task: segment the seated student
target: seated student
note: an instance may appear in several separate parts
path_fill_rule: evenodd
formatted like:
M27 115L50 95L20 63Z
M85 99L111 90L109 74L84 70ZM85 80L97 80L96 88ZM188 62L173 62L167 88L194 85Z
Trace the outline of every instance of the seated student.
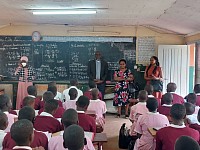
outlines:
M78 94L77 90L75 88L71 88L69 91L70 100L65 101L63 104L63 108L66 110L70 108L76 109L77 94Z
M55 95L54 99L59 100L62 102L63 102L63 95L59 92L57 90L56 97ZM54 81L53 81L49 83L48 86L48 87L52 86L56 86L56 82Z
M28 96L29 97L30 97L34 98L35 102L34 107L35 110L39 110L40 108L39 109L39 104L41 100L41 98L37 97L37 90L35 86L28 86L27 90Z
M43 111L40 115L36 116L34 126L35 129L39 131L54 133L59 131L61 130L61 126L59 121L55 118L54 119L53 115L56 111L58 108L58 101L53 99L47 101L45 102L44 113Z
M78 92L77 99L84 94L83 93L83 92L77 88L78 84L78 83L77 79L71 79L70 81L70 85L71 85L67 90L66 88L63 92L63 94L65 101L66 101L70 99L69 92L69 91L71 88L75 88L77 91Z
M184 98L181 96L175 93L175 92L177 88L176 84L174 83L168 83L167 86L167 92L169 92L173 95L173 99L172 103L174 104L178 103L179 104L183 104L184 102Z
M190 124L194 124L198 122L197 118L197 114L194 114L195 110L195 106L192 104L187 102L185 103L184 104L184 105L186 109L186 123Z
M199 106L196 106L196 101L197 97L195 93L189 93L185 98L187 102L192 103L194 106L195 104L195 110L194 114L198 114L198 112L200 108Z
M153 96L153 91L154 93L153 86L151 85L146 85L144 89L146 92L147 90L148 96L148 98L155 98L158 102L158 106L162 105L161 104L161 100Z
M6 136L6 133L3 131L7 128L8 124L8 118L6 114L0 111L0 150L2 150L3 147L2 146L3 141L5 136Z
M148 108L149 112L143 115L139 116L137 123L136 122L135 132L137 132L139 138L136 141L134 148L134 150L154 150L155 148L155 144L153 136L152 136L148 130L148 128L152 128L157 127L161 128L166 126L169 125L169 122L167 117L157 112L158 104L157 100L154 98L148 98L146 104L147 102L146 107Z
M43 96L43 101L40 102L40 106L41 108L38 113L39 114L41 114L44 110L44 106L45 102L49 100L54 98L54 96L52 92L48 91L44 93ZM61 118L63 113L65 112L63 111L65 111L63 107L58 107L58 108L54 114L53 113L53 117L57 118ZM55 100L59 103L62 101Z
M91 92L93 88L97 88L96 83L93 81L89 81L89 90L85 91L83 95L87 97L89 98L87 99L92 99L92 95ZM98 97L98 99L102 100L102 94L99 90Z
M57 92L57 87L55 86L49 86L47 90L48 91L52 92L54 95L54 99L57 100L58 100L59 107L63 107L62 103L63 102L57 99L55 99Z
M12 124L13 124L15 120L18 116L16 115L10 114L9 111L11 110L12 104L10 99L7 95L3 94L4 95L0 95L0 110L6 114L8 118L8 125L6 129L5 128L5 132L10 132L10 128Z
M98 96L99 90L97 88L93 88L91 92L92 96L92 100L91 98L90 103L87 109L88 111L92 111L96 112L96 124L100 129L99 133L100 132L103 130L105 122L105 115L107 110L105 102L99 99L98 100Z
M138 98L139 98L139 102L135 105L132 106L130 111L130 115L129 118L132 123L130 130L130 136L135 136L138 134L133 130L135 130L135 126L137 122L139 116L147 113L148 111L147 106L146 108L146 103L148 94L145 90L141 90L139 93Z
M192 137L194 140L199 141L199 132L189 127L185 126L184 121L184 119L186 115L186 110L183 104L174 104L171 108L170 113L172 121L172 125L171 123L168 127L165 127L157 131L156 136L156 150L173 150L175 145L176 140L181 136L183 135Z
M170 114L170 110L172 106L173 96L171 93L166 93L162 96L161 100L162 106L160 106L158 107L158 111L159 113L164 115L168 117Z
M64 130L63 138L64 140L63 146L69 150L83 150L84 146L84 131L80 126L76 125L72 125L70 126ZM74 140L75 139L77 140Z
M69 109L65 111L62 117L61 123L62 122L63 124L65 129L74 124L78 124L78 115L76 111L76 110L73 109ZM53 136L50 140L48 146L48 150L65 150L65 148L63 146L63 134L59 134L58 136ZM87 143L84 147L84 150L94 150L94 147L92 143L91 139L90 139L86 136L85 136Z
M34 137L32 142L31 143L30 147L33 148L41 146L45 148L47 150L48 150L48 140L45 134L41 132L39 132L35 130L34 131ZM26 106L24 106L19 112L18 120L26 119L30 121L34 124L35 114L35 112L33 108ZM6 149L11 149L15 146L16 146L15 140L14 142L11 137L11 133L7 133L7 134L4 139L3 144L3 148Z
M200 150L200 147L197 141L196 141L192 138L188 136L183 136L179 137L176 141L174 150Z
M194 87L194 92L196 95L197 96L196 103L197 106L200 106L200 84L196 84Z
M88 98L84 96L80 96L77 101L76 103L77 109L78 114L79 124L84 130L85 131L92 132L96 133L96 126L95 119L92 117L86 114L85 115L85 110L86 112L88 107L90 103L90 102Z

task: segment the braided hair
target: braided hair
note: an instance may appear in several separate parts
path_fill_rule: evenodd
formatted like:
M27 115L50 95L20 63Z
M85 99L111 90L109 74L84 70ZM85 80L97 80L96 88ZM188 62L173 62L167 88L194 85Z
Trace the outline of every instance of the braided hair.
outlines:
M157 73L156 72L157 68L160 64L158 60L158 57L154 56L150 57L152 58L156 61L155 65L156 63L155 69L154 67L153 74ZM146 74L146 76L148 76L148 72L150 68L152 65L153 64L150 64L147 69Z

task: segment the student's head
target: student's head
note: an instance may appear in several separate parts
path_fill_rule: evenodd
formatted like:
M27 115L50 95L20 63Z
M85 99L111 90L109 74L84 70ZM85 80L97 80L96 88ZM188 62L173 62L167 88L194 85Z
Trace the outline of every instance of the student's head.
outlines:
M99 90L97 88L93 88L91 92L92 98L92 100L94 100L98 99Z
M75 100L77 98L78 92L75 88L71 88L69 91L70 100Z
M144 89L146 92L147 90L148 95L152 95L153 94L153 90L154 90L152 85L146 85Z
M4 112L5 111L10 111L11 107L12 109L12 104L10 98L5 94L1 95L0 96L0 110Z
M124 59L120 59L119 61L120 69L122 69L126 68L126 60Z
M192 138L188 136L183 136L179 137L176 141L175 145L175 149L173 150L200 150L200 148L198 142L196 141Z
M18 120L26 119L30 121L34 124L35 117L35 113L34 109L28 106L26 106L21 109L20 110L18 116Z
M195 111L195 105L194 105L190 103L186 102L185 104L184 102L184 105L186 109L186 115L192 115Z
M162 96L161 101L162 105L163 104L171 105L173 100L173 95L172 94L168 92L169 93L166 93Z
M0 130L5 130L7 128L8 124L8 118L6 114L1 111L0 112Z
M140 92L139 90L139 94L138 97L140 102L146 102L148 95L147 91L143 90L141 90Z
M55 96L54 95L51 91L47 91L43 94L43 98L44 102L45 102L51 99L54 99Z
M33 108L34 108L35 102L34 98L32 97L28 96L24 98L22 103L24 108L24 106L29 106Z
M56 86L56 82L55 81L51 81L53 82L48 83L48 87L52 86Z
M197 97L195 93L189 93L186 97L186 101L195 105L196 105L196 101Z
M158 101L154 98L148 98L146 104L147 102L146 106L150 113L151 112L156 112L158 107Z
M76 79L71 79L70 81L70 85L73 86L77 86L78 84L78 80Z
M57 100L52 99L47 101L46 100L44 107L44 112L46 112L53 115L53 113L54 115L59 106Z
M54 98L57 94L57 87L55 86L49 86L47 90L48 91L52 92L54 96Z
M37 90L35 86L28 86L27 91L28 94L30 95L37 96Z
M12 125L10 130L11 136L11 138L15 141L17 146L30 146L31 142L32 142L34 137L33 130L33 125L30 121L26 119L22 119L22 120L17 121Z
M150 59L150 64L153 65L159 66L159 62L158 57L154 56L153 55Z
M184 117L185 119L186 113L186 109L184 105L180 104L173 104L170 110L170 115L172 119L172 121L183 121Z
M63 136L64 142L63 144L64 148L68 148L68 150L83 150L84 144L84 132L83 128L77 125L72 125L67 128L65 128Z
M95 54L95 59L100 60L101 58L101 52L100 51L96 51Z
M175 92L177 87L176 84L171 82L172 83L168 83L167 86L167 92Z
M200 93L200 84L196 84L194 87L194 93L196 94Z
M71 109L68 109L64 112L62 116L62 120L61 120L65 128L66 128L71 125L74 124L78 124L78 115L76 110L69 108Z
M96 88L97 86L95 82L90 80L88 84L89 84L89 88L92 89L92 88Z
M86 111L88 107L90 102L88 98L85 96L80 96L77 101L76 103L77 107L77 110L80 111Z

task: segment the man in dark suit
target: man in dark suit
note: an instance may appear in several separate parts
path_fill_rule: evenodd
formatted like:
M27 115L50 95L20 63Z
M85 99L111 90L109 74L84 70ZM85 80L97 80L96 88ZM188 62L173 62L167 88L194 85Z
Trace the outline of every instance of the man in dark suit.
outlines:
M105 82L108 72L108 63L104 60L102 59L100 51L96 51L95 54L95 59L89 61L88 66L88 70L89 82L92 81L94 81L97 85L97 87L102 94L102 99L104 98L105 88L105 86L106 82Z

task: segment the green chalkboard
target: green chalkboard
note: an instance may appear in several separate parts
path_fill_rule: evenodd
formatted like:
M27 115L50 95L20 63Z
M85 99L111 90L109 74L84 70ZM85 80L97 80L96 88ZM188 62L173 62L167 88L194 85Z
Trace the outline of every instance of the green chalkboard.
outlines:
M31 37L29 36L0 36L0 74L6 76L10 80L18 80L14 75L15 70L18 65L18 62L21 56L24 55L28 56L29 60L29 64L35 69L36 73L36 81L66 81L72 78L76 78L80 81L88 81L87 70L87 64L89 60L94 58L95 51L100 50L104 58L108 62L109 68L109 75L106 80L113 80L113 74L114 70L118 68L118 63L119 59L124 58L127 60L127 65L134 73L133 67L136 62L136 37L131 37L129 41L124 40L124 38L112 38L109 40L103 37L101 38L91 37L81 40L85 37L78 37L80 38L73 37L69 38L61 37L45 37L39 42L32 42ZM140 73L135 72L137 77L140 81Z

